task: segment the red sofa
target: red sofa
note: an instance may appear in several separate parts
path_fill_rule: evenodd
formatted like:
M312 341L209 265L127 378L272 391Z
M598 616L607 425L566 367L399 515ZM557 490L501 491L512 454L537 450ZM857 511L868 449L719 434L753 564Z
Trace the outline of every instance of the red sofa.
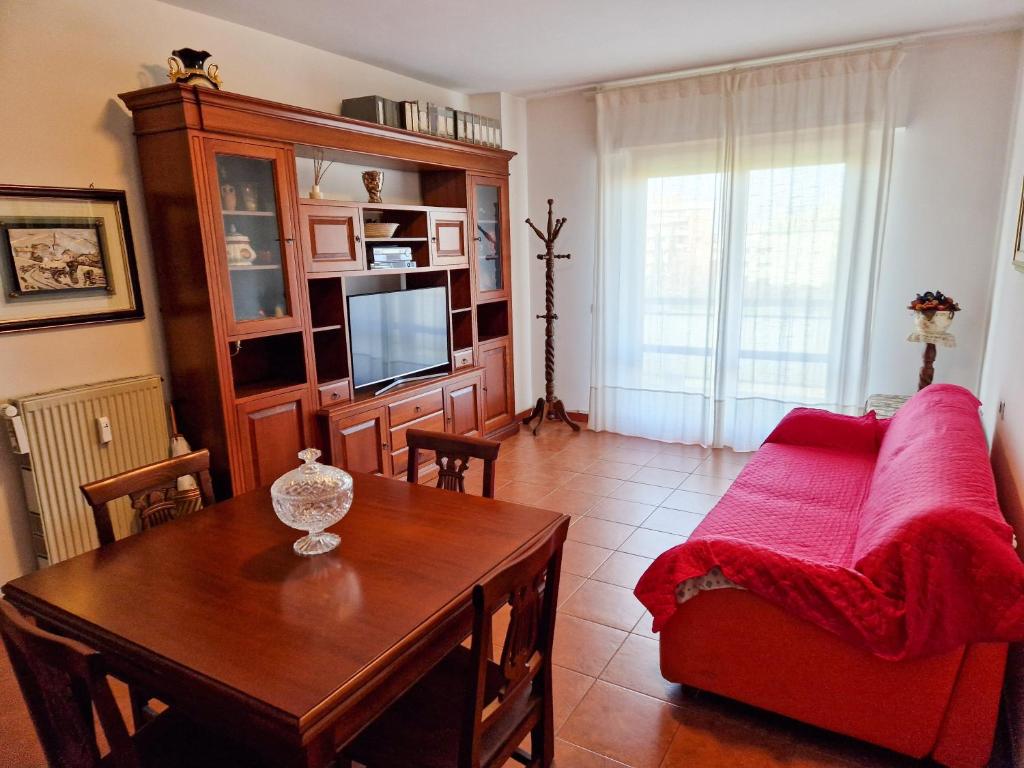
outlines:
M929 757L954 768L984 766L991 750L1008 642L1024 639L1024 568L1013 548L1013 535L999 511L975 398L963 388L933 384L911 399L891 420L846 417L811 409L796 409L784 419L689 540L659 557L639 581L635 593L653 613L660 636L662 674L669 680L707 690L916 757Z

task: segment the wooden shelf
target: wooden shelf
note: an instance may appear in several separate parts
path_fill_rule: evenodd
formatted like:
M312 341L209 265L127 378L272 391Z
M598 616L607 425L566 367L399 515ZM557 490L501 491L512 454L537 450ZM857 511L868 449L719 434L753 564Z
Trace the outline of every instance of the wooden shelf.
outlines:
M472 307L460 307L456 308L452 308L451 311L452 314L458 313L469 312L472 310Z
M281 265L233 265L229 264L228 267L230 271L236 272L256 271L277 270L281 270Z
M222 215L227 216L237 216L260 217L272 217L276 216L276 211L222 211Z
M441 265L408 268L394 269L396 268L371 269L349 272L345 273L345 278L358 277L362 277L372 275L376 276L389 274L398 275L416 273L441 272L447 271L448 267Z
M279 379L255 383L237 387L235 391L235 402L239 403L307 387L307 382L298 382L286 379Z
M367 237L363 240L370 243L387 242L427 242L428 237L401 237L379 238Z
M499 334L501 335L485 336L481 335L479 338L479 343L483 343L500 339L505 339L509 335L505 334Z
M337 324L333 325L329 325L311 328L314 333L325 331L339 330L342 328L341 324Z

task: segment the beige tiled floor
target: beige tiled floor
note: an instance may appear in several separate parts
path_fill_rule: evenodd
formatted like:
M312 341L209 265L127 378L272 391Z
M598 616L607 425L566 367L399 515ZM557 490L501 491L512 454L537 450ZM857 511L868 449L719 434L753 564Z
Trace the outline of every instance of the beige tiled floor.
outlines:
M560 768L807 768L867 766L918 766L917 762L704 693L686 690L661 678L656 635L651 632L651 617L631 593L635 583L654 557L684 540L723 494L749 458L743 454L585 431L574 435L563 425L546 424L537 438L524 431L503 443L496 472L497 497L565 512L573 517L564 551L554 658L554 693L556 733L556 765ZM470 489L479 493L480 471L471 472ZM501 637L502 627L495 625L495 637Z

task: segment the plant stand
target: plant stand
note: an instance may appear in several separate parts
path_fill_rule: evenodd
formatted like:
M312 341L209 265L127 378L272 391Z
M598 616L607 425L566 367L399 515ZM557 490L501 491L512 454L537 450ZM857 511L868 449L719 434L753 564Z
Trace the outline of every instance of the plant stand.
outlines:
M574 432L578 432L581 427L570 419L561 400L554 395L554 322L558 316L554 312L554 259L571 259L571 254L554 254L554 244L567 219L563 218L555 220L553 216L553 199L547 199L548 207L546 234L537 228L528 217L525 221L544 243L546 247L545 253L536 255L538 259L545 261L545 313L535 317L545 320L545 395L539 398L531 414L522 423L528 426L535 418L537 422L532 430L533 434L537 434L545 420L561 421L569 425Z

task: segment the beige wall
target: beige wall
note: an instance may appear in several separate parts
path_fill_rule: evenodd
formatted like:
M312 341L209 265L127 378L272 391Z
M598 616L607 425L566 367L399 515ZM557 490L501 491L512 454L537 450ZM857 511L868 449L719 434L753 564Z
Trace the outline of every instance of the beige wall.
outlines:
M376 93L396 99L428 99L464 109L468 97L339 56L151 0L0 0L0 70L6 74L0 87L2 114L0 121L0 184L126 188L146 311L145 321L0 335L0 400L43 390L131 375L166 371L151 256L130 117L115 94L165 82L166 58L172 49L188 46L212 51L228 90L337 113L341 98ZM32 567L20 485L12 455L4 447L0 449L0 585Z
M909 393L915 390L921 350L905 341L911 325L905 302L917 291L940 289L956 297L964 308L954 327L959 348L939 350L936 381L951 381L977 390L987 322L994 235L1001 208L1006 143L1011 116L1020 32L1005 33L947 39L909 48L902 70L899 104L904 130L898 131L886 239L875 306L876 324L871 350L869 392ZM528 100L530 202L555 196L561 214L569 217L562 239L574 260L557 265L556 289L559 320L556 326L557 387L568 408L587 411L589 404L593 263L597 223L596 106L593 97L579 92ZM533 283L534 301L538 307L538 286Z

